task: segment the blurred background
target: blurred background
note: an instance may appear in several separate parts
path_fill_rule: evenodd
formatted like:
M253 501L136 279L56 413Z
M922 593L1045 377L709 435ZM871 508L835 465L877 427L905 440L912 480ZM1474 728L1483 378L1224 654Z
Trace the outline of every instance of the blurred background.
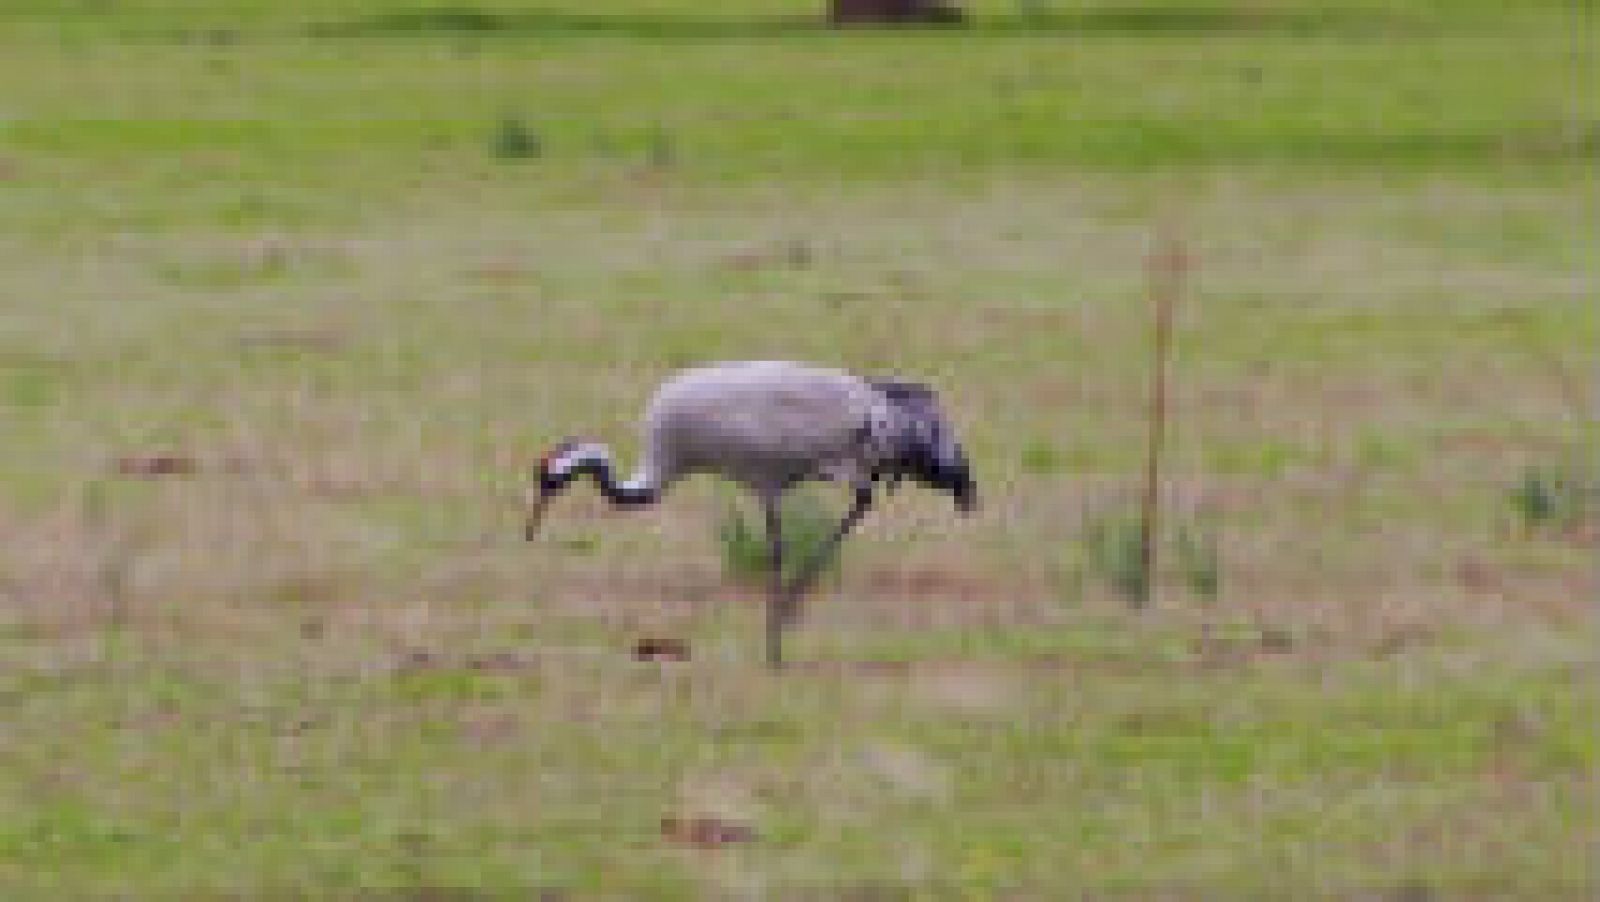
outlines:
M397 0L10 0L0 11L0 810L0 885L18 893L385 890L779 896L808 893L1587 898L1594 891L1597 526L1595 296L1600 103L1594 4L1569 0L949 0L683 0L404 2ZM591 434L633 460L639 415L654 386L687 364L774 356L933 383L970 451L986 507L959 521L945 499L907 489L875 510L788 640L796 668L774 678L760 664L761 582L747 499L713 480L690 481L649 512L616 513L586 490L563 499L540 543L521 541L519 499L535 459L558 438ZM1173 304L1153 573L1140 560L1157 301ZM847 499L822 487L791 509L795 540L814 541Z

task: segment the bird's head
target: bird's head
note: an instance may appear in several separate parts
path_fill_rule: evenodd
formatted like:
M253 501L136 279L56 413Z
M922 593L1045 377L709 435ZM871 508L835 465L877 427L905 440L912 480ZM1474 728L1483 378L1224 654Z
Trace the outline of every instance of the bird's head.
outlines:
M965 457L958 452L957 462L952 466L945 467L939 476L940 486L950 492L953 497L958 510L963 514L970 514L976 511L978 507L977 487Z
M933 453L920 456L914 469L910 474L915 480L929 488L947 493L951 496L959 512L969 514L978 509L977 487L966 457L960 446L952 440L943 449L935 445Z
M526 493L525 539L532 541L536 536L546 510L552 500L563 492L578 475L588 470L604 467L608 458L605 447L597 443L576 439L567 439L553 446L542 456L534 467L532 483Z
M877 380L872 384L887 398L898 414L898 426L892 441L892 457L885 465L885 471L892 477L906 477L928 488L951 495L959 511L965 514L975 511L978 505L977 487L967 458L944 414L932 389L919 383L896 380Z

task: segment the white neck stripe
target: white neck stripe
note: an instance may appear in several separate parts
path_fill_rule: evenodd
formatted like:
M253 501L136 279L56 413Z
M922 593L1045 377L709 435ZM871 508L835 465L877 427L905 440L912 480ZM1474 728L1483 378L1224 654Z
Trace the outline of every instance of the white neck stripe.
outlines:
M550 462L548 470L554 475L564 476L575 468L588 464L609 464L610 460L606 447L597 443L584 443L575 446Z

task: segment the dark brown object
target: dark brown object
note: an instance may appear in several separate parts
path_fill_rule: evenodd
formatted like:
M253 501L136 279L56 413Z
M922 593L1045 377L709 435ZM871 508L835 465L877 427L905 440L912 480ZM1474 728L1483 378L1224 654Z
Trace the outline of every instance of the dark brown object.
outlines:
M669 816L661 819L661 831L663 838L671 842L702 848L714 848L728 844L753 842L756 838L754 830L747 825L732 822L713 817L700 817L684 818Z
M835 26L850 25L917 24L957 24L964 21L964 15L960 8L945 0L831 0L829 11L829 23Z
M117 460L116 468L118 473L126 476L151 477L185 475L191 475L199 470L198 462L193 458L185 456L169 454L123 456Z
M633 654L636 660L645 661L689 661L689 651L687 645L680 640L667 638L643 638L636 643Z

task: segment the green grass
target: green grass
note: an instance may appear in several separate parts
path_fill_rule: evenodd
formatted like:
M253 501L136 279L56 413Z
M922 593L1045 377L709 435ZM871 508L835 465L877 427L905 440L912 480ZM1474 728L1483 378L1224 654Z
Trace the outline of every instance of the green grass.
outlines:
M724 573L730 580L757 588L766 588L769 584L771 554L763 514L749 510L730 500L718 519L716 532ZM782 512L784 549L783 570L785 578L792 581L804 571L837 527L840 517L810 493L797 490L785 498ZM818 577L825 579L838 570L838 558L834 555L824 566Z
M1528 475L1593 455L1596 103L1593 4L1561 2L1055 3L1030 23L1014 2L977 2L971 29L833 33L816 26L821 3L633 0L596 12L571 4L123 0L117 4L13 2L0 11L0 873L5 896L547 889L686 897L903 887L953 895L1400 896L1587 898L1594 888L1595 537L1583 518L1527 529ZM761 591L725 577L716 527L726 494L689 481L657 512L617 516L580 491L561 501L540 544L520 542L517 503L531 464L552 440L581 433L635 450L634 419L655 381L695 360L771 356L811 358L935 381L970 448L986 507L971 520L909 487L876 510L789 640L795 669L775 679L760 664ZM1084 567L1084 515L1132 496L1144 439L1145 255L1158 225L1179 233L1196 260L1177 328L1167 507L1174 523L1218 523L1197 562L1169 553L1148 611L1134 613ZM751 825L755 842L698 850L662 836L661 818L705 815ZM119 459L152 453L192 459L196 475L153 480L118 477ZM682 638L689 662L639 663L628 652L640 637Z

